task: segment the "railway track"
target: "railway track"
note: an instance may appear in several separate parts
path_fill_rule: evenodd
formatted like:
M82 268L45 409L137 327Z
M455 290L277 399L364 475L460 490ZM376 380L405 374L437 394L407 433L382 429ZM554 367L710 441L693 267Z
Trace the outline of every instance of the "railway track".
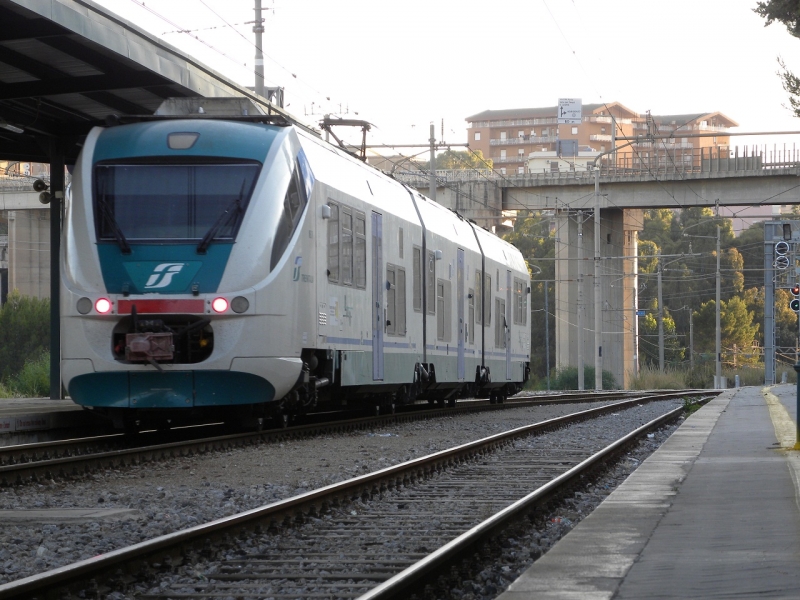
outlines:
M278 598L337 597L387 598L408 596L411 590L434 578L511 519L563 492L564 486L619 451L641 435L680 415L682 407L670 411L594 454L586 450L579 430L568 433L576 443L556 451L538 448L535 436L597 418L615 419L623 411L639 411L643 403L664 397L651 396L622 401L502 433L290 498L286 500L104 554L94 558L0 586L0 598L64 597L64 585L86 597L102 597L111 589L145 598L273 597Z
M389 414L323 421L318 414L311 422L291 427L262 431L208 436L208 428L176 429L168 436L161 432L146 432L133 437L117 434L23 445L0 447L0 485L12 485L27 481L48 480L76 476L100 469L114 469L131 465L260 444L327 433L370 428L383 425L481 411L551 403L602 401L630 397L629 392L612 392L603 394L585 393L572 393L515 397L500 405L493 405L486 401L461 401L454 407L420 410L423 406L412 406L403 411Z

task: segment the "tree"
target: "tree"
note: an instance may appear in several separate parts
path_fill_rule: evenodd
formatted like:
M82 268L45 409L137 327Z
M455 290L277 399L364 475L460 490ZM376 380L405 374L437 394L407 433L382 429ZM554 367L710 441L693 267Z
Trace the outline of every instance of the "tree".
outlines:
M731 364L754 363L758 361L758 357L750 352L750 357L745 357L756 339L759 327L759 323L753 323L754 312L748 310L744 300L737 296L733 296L730 300L721 302L720 313L721 349L723 362ZM701 304L700 309L694 314L695 332L695 340L699 340L698 348L702 352L715 352L716 344L716 303L713 299Z
M530 362L531 372L534 377L541 378L547 376L547 357L545 353L549 350L551 368L555 366L555 305L554 298L555 260L555 239L550 230L550 215L536 214L516 220L514 231L504 235L504 239L518 248L527 262L532 279L531 284L530 304L531 336L531 358ZM545 313L545 291L549 291L549 314ZM545 319L549 320L549 340L545 336L546 332Z
M437 170L460 170L489 169L493 169L493 161L483 157L481 150L471 151L461 151L447 150L436 155L435 164ZM430 161L418 162L420 170L427 171L429 170Z
M652 300L648 306L647 312L639 323L640 357L640 364L658 367L659 363L658 307L656 300ZM664 334L664 355L665 363L673 365L683 362L685 355L685 347L676 331L675 321L669 311L664 309L662 319Z
M743 264L743 269L744 287L748 289L756 287L762 287L764 284L764 222L753 223L748 229L741 232L737 238L732 242L732 247L736 248L742 256Z
M787 30L792 36L800 38L800 0L768 0L764 2L758 2L754 11L766 20L765 26L771 25L775 20L786 26ZM789 101L795 116L800 117L800 79L787 68L785 63L779 56L778 63L781 69L779 73L784 89L789 95Z
M0 380L4 380L20 372L27 359L35 359L40 354L48 350L50 341L49 300L22 296L18 290L14 290L7 296L7 301L0 311Z

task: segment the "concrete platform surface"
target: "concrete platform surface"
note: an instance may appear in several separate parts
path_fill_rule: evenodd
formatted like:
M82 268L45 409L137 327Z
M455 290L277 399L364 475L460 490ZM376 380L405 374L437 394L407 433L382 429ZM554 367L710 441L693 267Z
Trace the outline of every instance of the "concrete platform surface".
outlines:
M93 428L102 426L102 422L97 416L77 405L70 399L28 398L9 398L0 400L0 446L9 443L19 443L19 439L7 440L8 436L22 435L33 432L61 429L71 429L85 427Z
M499 598L503 600L714 598L800 598L800 453L786 450L794 444L794 424L788 409L796 395L795 386L776 386L769 390L753 387L728 390L686 420L671 437L624 482L602 504L515 581Z

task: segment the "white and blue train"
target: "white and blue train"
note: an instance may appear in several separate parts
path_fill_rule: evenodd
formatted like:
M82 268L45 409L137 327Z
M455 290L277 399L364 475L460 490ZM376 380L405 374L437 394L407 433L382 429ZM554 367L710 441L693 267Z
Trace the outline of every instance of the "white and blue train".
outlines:
M530 354L529 277L524 259L515 247L297 126L287 123L254 122L252 118L169 118L93 129L73 170L73 181L65 209L61 275L62 379L72 400L109 417L118 428L168 423L179 424L210 418L240 422L305 411L318 404L441 402L452 401L465 390L498 401L519 390L527 377Z

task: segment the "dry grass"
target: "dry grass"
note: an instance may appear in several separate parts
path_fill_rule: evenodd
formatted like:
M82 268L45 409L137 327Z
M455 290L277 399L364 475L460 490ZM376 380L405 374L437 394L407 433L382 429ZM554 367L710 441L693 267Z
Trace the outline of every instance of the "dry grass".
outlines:
M686 375L685 371L671 368L666 368L663 373L656 369L646 366L641 368L638 375L630 379L630 389L636 390L659 389L683 389L687 387L686 382Z

